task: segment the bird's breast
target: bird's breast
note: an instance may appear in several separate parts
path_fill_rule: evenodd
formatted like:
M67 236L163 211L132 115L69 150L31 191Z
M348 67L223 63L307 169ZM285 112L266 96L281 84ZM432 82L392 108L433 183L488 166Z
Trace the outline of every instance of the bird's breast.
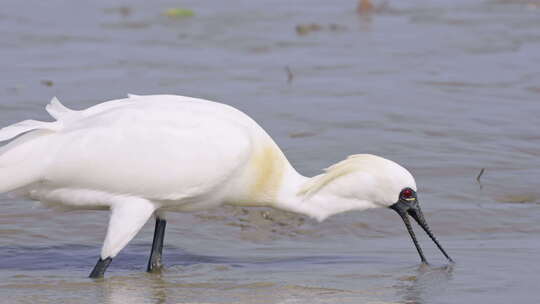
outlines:
M241 195L238 196L232 201L228 204L243 206L266 206L270 205L275 201L282 183L287 166L290 166L287 160L279 148L273 142L265 145L257 146L254 149L248 161L240 182Z

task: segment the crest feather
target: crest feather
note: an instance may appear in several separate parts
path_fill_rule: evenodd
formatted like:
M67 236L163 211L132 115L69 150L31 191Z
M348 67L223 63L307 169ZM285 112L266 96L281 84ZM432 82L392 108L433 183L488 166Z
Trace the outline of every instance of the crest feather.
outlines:
M298 193L300 195L311 196L328 184L333 181L340 177L362 169L366 165L366 161L371 160L378 157L370 154L356 154L349 156L345 159L323 170L326 172L316 176L311 179L302 186Z

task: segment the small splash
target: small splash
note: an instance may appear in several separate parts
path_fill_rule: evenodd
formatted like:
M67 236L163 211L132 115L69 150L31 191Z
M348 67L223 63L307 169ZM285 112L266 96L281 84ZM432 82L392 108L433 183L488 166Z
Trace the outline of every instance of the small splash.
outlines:
M405 301L405 303L429 303L430 300L443 293L452 279L453 265L435 266L424 264L422 264L415 269L413 274L406 275L397 279L403 284L397 285L398 293Z

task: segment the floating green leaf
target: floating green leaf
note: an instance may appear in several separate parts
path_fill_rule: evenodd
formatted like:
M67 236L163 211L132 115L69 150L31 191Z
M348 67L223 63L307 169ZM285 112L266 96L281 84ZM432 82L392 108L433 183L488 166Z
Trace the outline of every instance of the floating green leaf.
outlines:
M169 8L171 9L167 9L164 13L164 15L170 18L183 18L190 17L194 16L194 12L191 10L179 8Z

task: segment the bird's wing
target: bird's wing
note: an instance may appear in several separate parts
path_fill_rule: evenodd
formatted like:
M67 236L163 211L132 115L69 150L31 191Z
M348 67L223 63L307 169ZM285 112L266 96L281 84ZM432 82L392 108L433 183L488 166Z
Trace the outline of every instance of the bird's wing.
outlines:
M249 158L251 149L251 141L245 125L237 122L238 116L228 114L219 103L207 103L202 106L196 104L152 103L134 103L130 106L118 107L78 120L52 136L46 148L51 160L44 173L43 178L49 185L60 188L74 188L93 189L113 193L137 196L152 200L176 200L193 197L213 192L245 165Z

